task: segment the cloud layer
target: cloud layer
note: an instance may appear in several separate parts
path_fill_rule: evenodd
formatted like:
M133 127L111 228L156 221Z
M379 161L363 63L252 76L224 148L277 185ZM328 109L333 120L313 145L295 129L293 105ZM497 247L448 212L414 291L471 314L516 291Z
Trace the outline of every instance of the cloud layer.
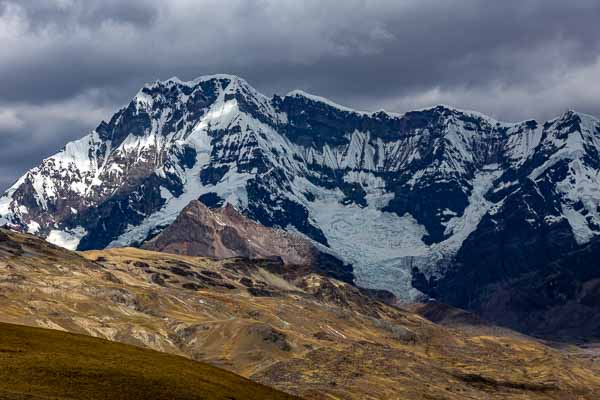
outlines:
M219 72L241 75L264 94L281 93L300 88L361 109L380 109L401 112L438 103L479 110L502 120L547 119L570 108L600 116L600 85L595 84L600 72L600 30L596 28L600 15L600 2L593 0L528 0L493 2L482 0L390 0L300 1L284 0L101 0L47 0L0 0L0 188L5 188L17 176L60 148L66 140L81 136L128 101L143 83L176 75L183 79Z

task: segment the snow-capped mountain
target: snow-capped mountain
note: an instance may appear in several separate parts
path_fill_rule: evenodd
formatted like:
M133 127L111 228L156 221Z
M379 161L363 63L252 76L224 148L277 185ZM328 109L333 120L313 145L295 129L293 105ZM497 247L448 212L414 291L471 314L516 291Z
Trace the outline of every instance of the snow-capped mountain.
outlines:
M475 295L472 289L454 292L470 283L457 280L462 276L471 276L484 285L531 268L531 254L542 251L537 263L584 245L600 233L600 122L592 117L571 111L543 125L535 121L504 123L475 112L439 106L398 115L385 112L359 112L297 90L283 96L264 97L241 78L217 74L186 82L174 78L144 86L129 104L82 139L67 144L64 149L24 175L0 199L0 218L67 248L88 249L140 244L171 223L189 202L198 198L209 207L229 203L257 222L298 232L325 246L353 266L358 285L389 290L403 298L412 298L421 291L452 299L461 305Z

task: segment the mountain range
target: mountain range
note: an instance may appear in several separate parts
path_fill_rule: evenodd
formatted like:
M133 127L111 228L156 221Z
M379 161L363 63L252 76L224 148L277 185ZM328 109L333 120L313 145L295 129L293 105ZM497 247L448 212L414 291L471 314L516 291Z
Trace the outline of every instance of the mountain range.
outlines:
M597 260L600 223L600 122L591 116L571 111L549 121L502 122L478 113L441 105L402 114L356 111L301 91L266 97L240 78L228 75L212 75L185 82L175 78L146 85L109 120L26 173L0 199L0 221L69 249L85 250L145 245L173 223L190 202L197 200L211 209L229 205L254 222L305 238L337 265L351 266L351 281L362 287L387 290L405 302L429 297L477 311L507 325L546 335L565 325L561 315L574 315L583 322L600 307ZM600 329L591 324L575 326L578 336L600 336Z

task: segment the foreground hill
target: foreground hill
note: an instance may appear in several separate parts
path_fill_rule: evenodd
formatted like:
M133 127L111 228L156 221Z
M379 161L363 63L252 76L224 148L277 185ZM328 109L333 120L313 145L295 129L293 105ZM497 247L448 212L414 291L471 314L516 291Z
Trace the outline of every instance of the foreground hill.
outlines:
M411 312L381 303L356 287L334 279L312 274L289 277L284 264L270 260L256 261L240 258L223 260L167 254L130 248L75 253L52 245L35 237L1 230L0 239L0 319L10 322L82 333L180 355L224 368L253 380L308 399L519 399L594 400L600 392L600 372L589 362L577 360L527 337L485 325L467 330L437 325Z
M103 399L140 399L199 400L292 399L296 398L209 365L180 357L91 337L52 330L0 323L0 398L8 400L41 399L84 399L88 400Z

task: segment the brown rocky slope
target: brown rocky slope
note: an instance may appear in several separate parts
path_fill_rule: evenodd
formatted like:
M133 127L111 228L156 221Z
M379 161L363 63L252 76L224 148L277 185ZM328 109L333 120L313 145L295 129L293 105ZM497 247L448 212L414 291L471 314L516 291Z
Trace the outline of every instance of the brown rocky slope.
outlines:
M32 236L0 231L0 319L4 321L81 333L180 355L214 364L259 382L310 399L595 399L600 392L600 372L590 363L578 360L526 337L488 328L467 330L437 325L411 312L378 302L351 285L312 273L288 281L281 276L281 263L239 258L220 260L161 253L129 248L77 253L58 248Z
M192 256L201 256L221 259L233 257L241 257L257 259L272 258L281 258L282 262L289 267L288 271L298 270L302 273L306 273L306 268L349 282L353 281L352 268L300 235L283 230L264 226L253 221L243 215L232 206L228 204L221 208L210 208L195 199L183 209L176 220L158 235L142 245L143 249Z

